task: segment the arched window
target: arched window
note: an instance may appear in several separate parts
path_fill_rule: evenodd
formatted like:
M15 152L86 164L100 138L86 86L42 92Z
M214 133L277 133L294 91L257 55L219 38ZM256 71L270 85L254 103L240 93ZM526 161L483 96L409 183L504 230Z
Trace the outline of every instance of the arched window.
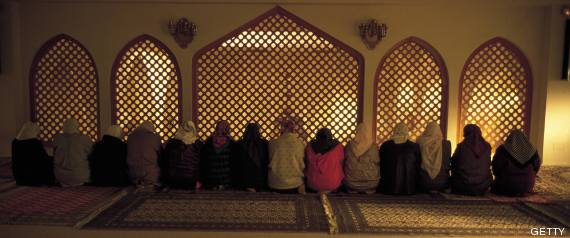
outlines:
M512 129L521 129L528 135L530 131L530 120L532 89L532 74L526 57L515 45L503 38L494 38L484 43L473 52L466 62L461 76L460 93L460 102L459 141L462 137L462 128L467 124L476 124L480 126L485 139L495 148L501 144Z
M194 119L198 125L200 137L204 138L213 132L216 121L226 119L232 126L232 135L240 137L247 122L255 122L260 124L263 136L269 139L276 138L279 134L277 121L281 118L289 116L297 119L301 136L306 140L312 137L319 128L327 126L340 141L347 142L352 136L361 115L363 76L363 57L353 49L280 7L276 7L200 50L194 57L193 76L193 91Z
M447 127L448 76L446 67L442 58L436 50L426 42L416 37L409 37L396 44L381 60L376 73L375 96L375 107L376 143L382 143L390 137L394 126L400 122L407 123L412 141L422 133L427 123L433 121L438 122L442 129L443 134L446 135Z
M41 130L39 138L45 141L51 141L55 135L62 132L62 125L65 120L73 117L79 121L81 132L89 136L93 140L97 140L99 133L98 87L98 79L96 67L92 57L85 47L78 41L67 35L61 34L47 41L37 53L32 64L30 74L31 117L33 121L37 122Z
M127 134L137 127L142 121L148 121L154 124L156 133L158 133L164 142L173 136L181 119L181 77L179 67L173 53L160 41L148 35L142 35L129 42L119 53L113 67L111 88L113 111L112 109L113 122L121 126Z

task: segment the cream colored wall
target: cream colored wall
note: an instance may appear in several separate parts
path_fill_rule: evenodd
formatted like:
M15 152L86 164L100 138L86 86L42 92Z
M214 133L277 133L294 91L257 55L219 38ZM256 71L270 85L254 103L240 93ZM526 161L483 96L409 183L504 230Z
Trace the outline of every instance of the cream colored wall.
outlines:
M389 48L399 41L410 36L422 38L436 48L442 56L449 72L450 84L448 130L447 136L455 143L457 135L458 91L461 70L469 54L482 43L496 36L504 37L520 47L529 60L534 75L534 89L531 140L541 149L544 140L549 141L544 135L544 128L547 81L549 88L548 107L553 107L569 97L570 83L557 81L548 76L555 66L551 65L550 58L558 58L557 43L549 40L562 37L553 19L559 16L553 5L568 1L531 0L509 1L467 1L442 0L436 1L413 1L372 0L366 1L314 0L308 2L289 0L282 0L281 6L361 52L365 59L364 119L372 123L373 82L377 64ZM171 49L178 59L183 79L183 108L184 119L191 119L191 67L193 54L200 48L255 17L274 7L273 1L215 1L211 3L190 0L156 1L143 1L129 0L120 2L87 0L71 1L25 0L17 3L7 2L14 7L14 21L9 23L14 32L21 32L11 37L18 40L3 42L15 51L10 53L14 63L10 67L11 73L2 74L0 82L2 111L11 111L7 122L0 125L0 155L9 155L9 143L22 123L29 117L28 94L28 71L35 53L47 39L61 33L67 34L82 42L94 57L100 77L100 103L101 127L105 128L111 123L109 78L112 65L117 53L129 40L144 33L152 35L162 41ZM369 18L375 18L388 25L388 37L374 50L367 50L357 34L357 24ZM198 25L198 35L187 49L180 49L169 34L166 26L170 18L187 17ZM570 163L568 159L549 149L550 145L545 147L545 163ZM570 148L567 129L559 146ZM555 117L549 116L546 120L560 120L567 113ZM2 40L10 37L2 33Z

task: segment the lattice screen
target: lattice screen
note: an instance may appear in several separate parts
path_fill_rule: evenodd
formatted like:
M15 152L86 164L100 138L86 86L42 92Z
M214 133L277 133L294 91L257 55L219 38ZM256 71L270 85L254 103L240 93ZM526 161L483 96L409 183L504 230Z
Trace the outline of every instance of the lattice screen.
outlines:
M164 142L173 136L181 119L181 79L179 67L173 53L162 43L149 35L144 35L135 39L125 46L116 59L113 71L113 121L124 129L127 135L143 121L148 121L154 124L155 132L159 134Z
M61 34L46 42L37 53L32 65L30 77L30 87L32 120L37 122L41 129L39 138L45 141L51 141L54 136L62 132L62 125L65 120L72 117L79 121L81 132L89 136L92 140L96 140L99 134L98 99L98 79L95 64L90 54L83 45L69 36Z
M276 121L290 111L301 123L299 132L305 140L313 138L316 131L322 127L329 127L340 141L345 142L352 138L361 109L360 99L363 75L362 56L354 50L281 8L277 7L273 9L199 51L194 57L194 119L198 125L200 137L205 138L213 132L217 120L226 119L232 126L232 135L240 138L247 122L256 122L260 124L263 136L269 139L276 138L279 134L279 128Z
M527 60L523 53L513 44L502 38L494 38L478 48L471 54L464 67L461 79L460 104L459 140L462 140L462 130L464 125L472 123L479 125L483 133L484 138L492 145L493 149L499 146L504 140L510 131L515 128L521 129L528 135L530 128L530 120L532 88L532 74Z
M447 71L444 63L441 57L434 48L420 38L410 37L396 44L381 61L377 70L375 92L376 140L380 144L389 138L395 125L400 122L407 123L411 139L415 140L424 130L429 121L437 121L440 125L445 136L446 134L448 86Z

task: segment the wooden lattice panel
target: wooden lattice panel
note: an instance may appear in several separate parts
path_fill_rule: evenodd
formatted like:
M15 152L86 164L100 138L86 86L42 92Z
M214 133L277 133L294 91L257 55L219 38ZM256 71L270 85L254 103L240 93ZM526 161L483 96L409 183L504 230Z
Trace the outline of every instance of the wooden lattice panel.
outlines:
M532 74L526 58L522 52L513 44L502 38L495 38L485 43L473 52L464 66L461 79L460 104L459 141L462 137L462 128L467 124L477 124L481 128L484 138L495 148L501 144L511 130L517 128L522 130L528 135L530 128L530 119L532 88Z
M127 135L143 121L148 121L154 124L156 133L158 133L164 142L173 136L181 119L181 79L179 67L173 53L162 43L149 35L144 35L135 39L125 46L116 59L112 75L113 115L115 123L121 126Z
M415 140L423 131L429 122L435 121L440 124L444 135L446 134L448 86L447 71L444 63L441 57L434 48L420 38L410 37L396 44L382 59L377 70L375 92L376 140L380 144L389 138L395 125L400 122L407 123L411 139Z
M340 141L346 142L353 136L361 111L361 91L363 75L362 56L354 50L281 8L277 7L264 14L202 49L194 57L194 92L193 96L194 118L198 125L200 137L204 138L212 134L217 120L226 119L232 126L232 136L240 137L247 122L258 122L264 138L273 139L279 135L279 125L275 122L289 112L300 121L299 133L306 140L313 138L317 130L322 127L329 127Z
M37 122L41 130L39 138L45 141L51 141L54 136L62 132L62 125L65 120L72 117L78 120L81 132L89 136L93 140L97 140L99 132L98 99L98 78L95 64L90 54L84 46L76 40L66 35L58 35L45 43L37 53L31 68L30 79L30 87L32 120Z

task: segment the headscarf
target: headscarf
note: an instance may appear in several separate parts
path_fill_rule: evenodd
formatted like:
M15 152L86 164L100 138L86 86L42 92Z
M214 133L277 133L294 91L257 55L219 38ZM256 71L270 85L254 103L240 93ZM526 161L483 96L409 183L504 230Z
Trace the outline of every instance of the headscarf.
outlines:
M217 123L216 129L212 137L214 147L216 148L220 148L227 144L230 138L230 133L231 129L229 123L226 121L222 120Z
M405 143L408 139L408 129L405 123L400 122L400 123L397 124L394 129L391 137L390 140L393 140L395 144L400 144Z
M249 123L246 127L242 138L240 142L241 146L247 151L249 156L256 164L259 168L261 165L261 161L258 160L264 155L259 154L261 153L260 149L262 148L263 138L261 137L260 128L258 124L254 123Z
M314 152L317 153L323 154L329 151L335 147L339 142L338 140L334 139L330 130L331 129L325 128L321 128L317 133L315 139L311 141L311 146Z
M66 120L63 125L63 133L68 134L76 134L80 133L79 128L79 122L74 118L70 118Z
M151 122L147 121L145 121L141 123L137 129L140 129L145 130L149 132L154 133L154 126Z
M533 146L528 139L521 130L515 128L509 135L503 145L506 151L518 161L522 165L524 164L533 157L537 150Z
M195 127L195 124L191 121L185 121L187 122L183 122L179 127L178 130L175 135L174 138L180 140L186 144L188 144L186 145L192 144L198 139L197 136L197 131Z
M282 123L281 128L282 126L282 133L291 133L295 132L296 125L293 120L286 120Z
M357 127L355 136L350 142L350 148L356 157L359 157L368 151L373 142L370 133L368 124L364 123L360 123Z
M113 125L109 126L104 134L105 135L111 136L116 138L121 139L122 132L122 128L118 125Z
M40 133L40 129L38 125L36 123L30 122L26 122L22 127L17 136L16 137L17 140L21 140L36 139L38 134Z
M464 127L463 133L464 135L463 144L464 144L473 151L476 156L478 158L485 149L487 143L486 142L482 136L482 133L480 129L477 125L473 124L469 124Z
M435 122L430 122L426 127L425 131L418 137L417 142L419 144L422 158L421 168L433 179L438 175L441 168L442 160L442 143L443 137L440 126Z

